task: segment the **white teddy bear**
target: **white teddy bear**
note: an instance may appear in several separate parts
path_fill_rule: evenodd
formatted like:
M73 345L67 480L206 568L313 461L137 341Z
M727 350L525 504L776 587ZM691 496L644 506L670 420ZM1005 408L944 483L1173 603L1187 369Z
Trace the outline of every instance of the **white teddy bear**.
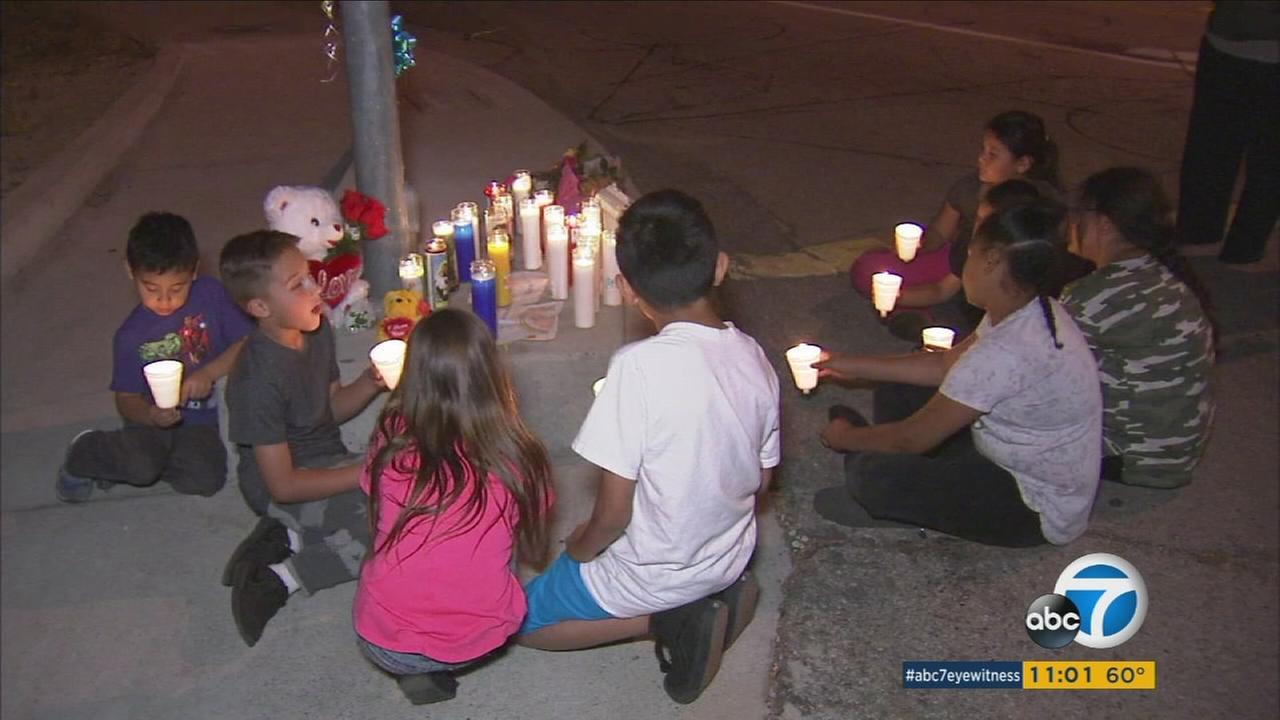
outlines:
M356 331L371 327L373 323L372 310L368 301L369 285L362 277L362 261L359 250L328 256L344 235L344 221L337 202L325 189L312 186L277 186L269 192L264 202L264 211L269 228L297 236L299 248L306 259L328 309L328 316L331 326Z

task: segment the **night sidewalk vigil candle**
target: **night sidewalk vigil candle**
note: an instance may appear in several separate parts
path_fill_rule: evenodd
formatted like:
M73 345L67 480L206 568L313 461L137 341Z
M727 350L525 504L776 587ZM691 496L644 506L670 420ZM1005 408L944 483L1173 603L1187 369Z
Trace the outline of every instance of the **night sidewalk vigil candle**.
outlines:
M409 253L400 260L399 264L398 273L401 281L402 289L415 292L425 299L427 295L427 288L425 284L425 265L423 256L417 253Z
M488 256L495 266L497 289L497 303L499 307L508 307L511 303L510 277L511 267L511 246L509 240L509 236L504 228L498 226L490 236L488 242Z
M469 211L460 205L450 212L453 226L454 254L456 264L458 279L460 283L470 282L469 271L471 264L475 259L475 247L474 226Z
M530 173L526 170L521 170L514 171L511 186L511 192L513 199L513 207L518 210L522 205L523 201L531 196L532 188L532 181ZM524 229L519 227L521 236L523 237Z
M503 194L495 198L495 207L501 210L504 223L509 237L515 237L514 207L512 194Z
M595 322L596 302L595 285L594 281L596 264L594 254L586 247L581 247L574 252L573 271L574 276L573 298L575 327L582 328L588 328L593 327Z
M427 295L425 296L432 310L436 310L446 307L451 284L448 251L448 247L442 239L436 237L426 244L425 250Z
M466 211L471 221L473 246L471 257L474 259L482 256L482 249L484 246L484 237L481 233L481 215L478 204L474 202L461 202L458 206Z
M480 259L471 262L472 304L472 311L485 322L493 335L497 336L496 272L492 260Z
M525 198L520 203L520 218L523 264L524 270L536 270L542 266L542 253L540 233L540 211L535 198Z
M432 230L434 238L444 243L447 249L448 259L446 267L448 274L448 285L450 289L458 287L459 282L458 271L459 267L455 249L453 221L447 220L441 220L433 223ZM468 266L461 266L466 270Z
M603 294L603 301L606 306L620 306L622 301L620 289L616 279L619 272L617 264L616 247L616 232L608 230L603 230L602 235Z
M872 274L872 291L874 307L879 311L882 317L887 316L894 308L902 283L902 277L886 271Z
M547 254L546 263L550 282L551 298L558 300L568 299L569 282L568 277L568 231L563 225L553 225L548 227L546 232L547 242Z

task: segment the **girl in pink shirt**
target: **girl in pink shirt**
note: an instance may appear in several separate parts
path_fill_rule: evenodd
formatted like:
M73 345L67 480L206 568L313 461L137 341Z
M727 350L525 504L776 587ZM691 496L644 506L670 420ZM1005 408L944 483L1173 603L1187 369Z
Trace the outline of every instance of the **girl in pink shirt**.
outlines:
M352 614L361 649L376 666L395 676L406 697L416 705L453 698L457 684L452 672L481 658L501 646L518 630L526 612L526 597L514 572L513 549L518 547L521 559L541 567L547 556L547 517L553 495L547 451L519 418L511 382L486 325L470 312L445 308L418 323L410 337L403 375L378 419L360 482L369 497L369 515L375 543L362 569Z

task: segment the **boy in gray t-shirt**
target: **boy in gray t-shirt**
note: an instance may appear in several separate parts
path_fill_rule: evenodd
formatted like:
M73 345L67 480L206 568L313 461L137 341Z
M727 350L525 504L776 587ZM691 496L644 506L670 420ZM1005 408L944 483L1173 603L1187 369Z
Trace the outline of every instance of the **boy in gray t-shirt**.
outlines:
M229 559L222 582L232 586L232 612L239 632L248 645L256 644L266 625L294 591L304 589L307 593L356 579L370 538L364 495L358 488L361 459L348 453L337 426L359 413L384 388L369 370L345 387L339 383L332 331L324 320L322 301L293 235L272 231L258 231L231 239L221 252L220 267L223 281L235 300L258 322L229 376L227 395L230 439L237 445L241 491L250 507L264 517Z

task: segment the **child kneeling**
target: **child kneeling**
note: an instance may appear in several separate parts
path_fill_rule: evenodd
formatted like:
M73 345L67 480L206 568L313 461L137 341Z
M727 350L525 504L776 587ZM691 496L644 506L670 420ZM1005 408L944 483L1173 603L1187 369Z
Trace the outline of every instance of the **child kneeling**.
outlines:
M780 462L778 378L756 341L718 317L708 296L724 277L729 258L719 250L712 225L698 200L670 189L642 197L621 216L618 235L619 284L626 300L652 321L659 334L620 349L612 358L604 385L572 446L577 453L603 470L592 517L570 534L564 552L548 571L527 585L529 612L521 631L521 644L548 650L577 649L654 634L667 693L679 703L693 702L713 679L723 653L751 619L759 589L745 571L756 543L755 497L767 489L772 469Z
M368 495L369 516L375 531L374 545L361 571L353 612L359 644L367 659L396 678L406 697L415 705L451 699L457 690L452 671L470 665L501 646L517 631L526 612L525 595L513 571L512 552L517 539L522 558L541 568L548 552L546 519L552 498L549 462L545 447L521 422L508 375L499 360L497 348L484 322L469 312L445 308L418 323L411 335L403 376L379 417L359 484Z

